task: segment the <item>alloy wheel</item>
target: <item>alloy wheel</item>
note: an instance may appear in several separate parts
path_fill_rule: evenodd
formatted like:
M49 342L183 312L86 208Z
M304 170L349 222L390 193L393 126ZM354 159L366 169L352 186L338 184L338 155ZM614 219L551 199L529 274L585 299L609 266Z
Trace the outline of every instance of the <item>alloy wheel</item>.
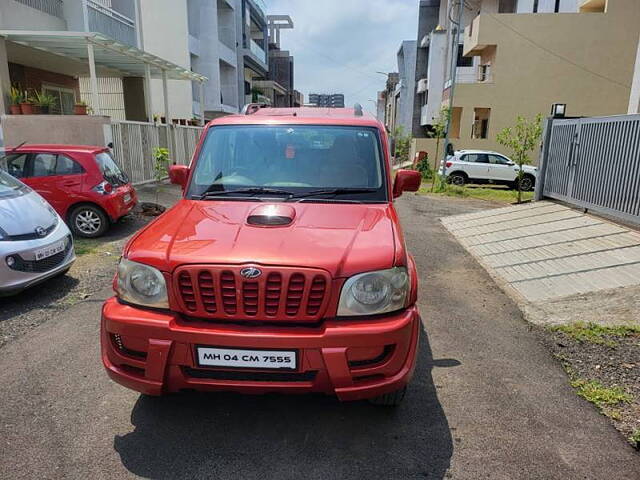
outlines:
M100 229L102 222L101 218L97 214L91 210L83 210L77 214L75 220L75 224L78 230L82 233L88 235L92 235L96 233Z

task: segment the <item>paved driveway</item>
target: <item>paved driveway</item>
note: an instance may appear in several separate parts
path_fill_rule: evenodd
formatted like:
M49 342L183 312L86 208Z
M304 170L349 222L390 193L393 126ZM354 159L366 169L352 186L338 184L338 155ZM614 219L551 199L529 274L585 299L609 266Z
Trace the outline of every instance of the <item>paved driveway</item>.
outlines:
M0 350L0 478L143 478L296 479L484 479L640 479L639 457L596 410L573 394L562 371L523 321L519 310L496 286L487 274L442 227L437 217L487 208L483 202L406 196L398 204L409 246L419 264L422 284L420 299L427 334L423 338L417 372L405 404L396 410L377 409L365 403L340 404L331 398L221 395L178 395L158 399L142 397L108 381L101 368L98 353L99 298L81 303ZM99 296L109 296L107 284Z

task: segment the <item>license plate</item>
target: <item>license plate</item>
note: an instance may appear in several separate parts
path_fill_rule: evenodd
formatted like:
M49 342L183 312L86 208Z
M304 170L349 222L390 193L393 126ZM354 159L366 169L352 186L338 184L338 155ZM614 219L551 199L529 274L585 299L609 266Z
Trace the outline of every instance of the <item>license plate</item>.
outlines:
M291 370L297 368L297 360L296 351L268 350L247 350L206 347L197 347L197 357L199 366L210 366L240 368L273 369L286 369Z
M54 244L48 246L44 248L36 250L34 253L35 259L37 261L47 258L61 252L65 249L65 241L61 241Z
M131 200L131 194L127 193L126 195L125 193L123 200L125 204L129 203Z

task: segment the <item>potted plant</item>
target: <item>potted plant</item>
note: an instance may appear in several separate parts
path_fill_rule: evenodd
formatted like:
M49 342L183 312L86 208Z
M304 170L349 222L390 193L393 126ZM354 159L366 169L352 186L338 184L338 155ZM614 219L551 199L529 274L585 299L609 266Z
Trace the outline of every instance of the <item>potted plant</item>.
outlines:
M29 95L28 91L24 91L21 100L20 105L21 113L24 115L30 115L34 114L34 107L33 102L30 95Z
M86 101L82 100L79 101L74 104L74 114L77 115L87 115L88 107Z
M36 91L33 98L35 105L40 108L42 114L49 114L51 107L55 105L56 98L51 95L41 92Z
M10 113L13 115L18 115L22 114L20 105L23 101L23 92L16 86L11 87L9 96L10 100Z

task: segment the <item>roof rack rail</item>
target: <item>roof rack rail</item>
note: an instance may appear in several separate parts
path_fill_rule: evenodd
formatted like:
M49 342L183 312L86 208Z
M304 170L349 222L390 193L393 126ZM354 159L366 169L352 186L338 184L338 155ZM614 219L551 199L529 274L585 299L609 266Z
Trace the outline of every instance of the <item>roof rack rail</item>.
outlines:
M265 108L270 106L268 104L260 103L250 103L245 105L241 111L242 116L243 115L249 115L253 114L261 108Z
M358 103L357 102L354 106L354 115L357 116L363 116L363 111L362 106Z

